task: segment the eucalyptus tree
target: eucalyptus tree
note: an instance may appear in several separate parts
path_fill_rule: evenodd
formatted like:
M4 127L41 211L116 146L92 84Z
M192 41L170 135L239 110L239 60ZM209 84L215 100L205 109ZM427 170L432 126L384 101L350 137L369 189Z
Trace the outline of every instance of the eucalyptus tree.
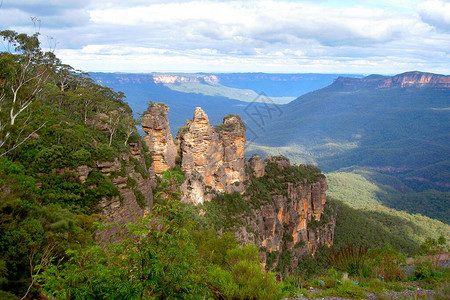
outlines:
M49 52L44 53L40 48L38 33L31 35L23 34L19 34L11 30L5 30L0 32L0 36L3 41L4 51L0 52L0 157L5 155L19 146L27 140L45 124L39 124L31 131L29 125L34 121L32 112L28 110L41 92L54 64L56 58L53 53Z

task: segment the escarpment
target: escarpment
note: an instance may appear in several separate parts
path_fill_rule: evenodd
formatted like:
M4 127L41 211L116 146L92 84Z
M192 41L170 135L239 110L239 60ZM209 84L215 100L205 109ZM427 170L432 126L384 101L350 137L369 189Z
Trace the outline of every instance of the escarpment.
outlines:
M446 90L450 89L450 76L446 75L441 75L423 72L413 71L391 76L372 75L362 78L354 78L340 77L336 79L333 85L358 88L374 88L378 89L389 88L432 88Z
M150 179L148 164L145 160L144 151L140 142L135 143L129 143L130 149L130 153L122 153L112 161L99 161L94 163L94 169L112 182L117 188L119 193L110 198L102 197L97 206L105 218L104 225L111 225L102 230L97 232L96 239L100 241L106 241L114 237L114 234L119 232L118 226L134 221L138 218L143 217L145 213L151 209L153 202L153 196L152 189L156 183Z
M223 123L215 127L211 125L205 112L200 108L196 108L193 118L187 121L184 127L179 129L176 139L179 166L185 173L185 182L181 185L182 201L198 205L205 204L206 215L208 215L208 205L218 205L221 211L233 211L225 206L231 205L235 207L234 215L221 215L222 220L230 217L239 221L230 227L221 229L233 231L238 239L245 243L255 243L261 250L267 269L282 269L296 265L300 256L309 253L314 254L320 245L332 246L333 241L335 222L334 214L327 205L325 194L327 187L326 179L319 169L313 166L292 166L287 158L281 157L269 157L264 160L256 154L248 162L245 158L245 146L246 140L245 127L240 117L235 115L229 115L224 118ZM144 139L149 147L155 161L165 156L161 154L172 146L158 147L149 142L152 131L146 130L148 135ZM166 123L168 110L157 110L149 107L148 114L159 114L156 116L146 115L143 121L159 119ZM289 257L289 266L284 265ZM168 127L159 129L168 131Z
M251 228L240 230L247 233L245 239L250 240L266 251L264 256L267 269L274 269L281 270L298 264L298 258L307 253L314 254L319 246L331 246L333 242L335 222L334 214L331 208L327 206L325 193L327 189L327 183L324 175L315 166L292 166L288 159L280 156L270 157L263 161L259 156L255 155L248 161L251 169L251 184L247 190L246 197L250 202L257 203L252 210L252 214L244 227ZM286 265L286 258L289 258L289 265ZM264 185L265 189L256 188ZM260 172L264 166L264 173Z

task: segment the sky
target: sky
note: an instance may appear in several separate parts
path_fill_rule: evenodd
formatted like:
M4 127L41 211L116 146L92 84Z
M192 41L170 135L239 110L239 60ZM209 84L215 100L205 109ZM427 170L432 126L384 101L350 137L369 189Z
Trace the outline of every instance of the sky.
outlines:
M53 51L65 63L77 69L85 71L147 73L154 72L229 72L320 73L395 74L415 70L450 75L450 0L376 0L342 1L311 0L299 1L287 0L277 1L167 0L163 1L137 0L0 0L0 30L9 29L30 34L39 30L42 48Z

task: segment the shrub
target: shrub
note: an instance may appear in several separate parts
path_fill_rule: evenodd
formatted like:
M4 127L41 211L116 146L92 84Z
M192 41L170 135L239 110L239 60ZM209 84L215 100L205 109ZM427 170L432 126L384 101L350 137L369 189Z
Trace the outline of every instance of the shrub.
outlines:
M85 165L91 164L91 153L87 150L83 148L77 151L72 154L72 158L73 164L74 166Z
M228 266L226 269L217 267L210 271L211 284L217 292L218 296L227 299L279 299L284 298L283 285L277 282L274 273L270 272L265 272L261 267L259 260L259 256L258 249L253 245L249 245L229 250L226 256L226 261Z
M145 200L145 196L143 194L139 189L136 188L132 190L135 196L136 200L136 201L141 208L147 207L146 206L147 204Z
M329 260L331 265L332 265L337 269L341 271L346 272L351 276L357 275L366 277L370 271L368 269L366 264L368 248L361 246L358 247L347 243L347 246L339 248L339 250L332 249L331 255L329 255Z
M93 155L93 159L97 160L98 161L114 161L114 159L116 156L116 154L113 148L106 144L99 144L94 150Z

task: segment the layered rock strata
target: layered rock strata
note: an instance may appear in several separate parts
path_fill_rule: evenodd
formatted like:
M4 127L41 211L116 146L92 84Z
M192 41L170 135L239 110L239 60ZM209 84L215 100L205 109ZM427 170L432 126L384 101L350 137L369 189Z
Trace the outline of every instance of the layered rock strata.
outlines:
M267 268L272 269L276 267L280 258L288 253L292 260L291 265L297 265L298 258L307 253L314 254L318 247L322 245L331 246L333 242L335 222L334 214L330 211L325 212L327 183L325 177L320 173L309 175L313 179L292 180L295 176L295 172L299 172L301 168L312 168L305 166L291 166L288 159L283 157L269 157L263 162L259 156L253 156L249 163L255 177L261 178L260 183L269 183L278 181L285 182L281 188L275 188L270 191L272 201L264 204L258 209L253 209L253 214L250 218L247 227L239 230L241 240L251 241L266 250L265 259ZM266 170L269 166L271 174ZM264 166L265 174L261 171ZM277 174L273 174L274 170Z
M198 204L211 200L215 193L231 193L235 191L244 192L245 168L245 127L239 116L231 115L225 117L223 123L215 128L209 122L208 117L202 109L197 107L194 113L193 119L187 121L185 127L181 128L177 135L177 139L181 161L181 167L186 175L186 180L182 187L182 191L184 195L182 201Z
M167 115L169 107L162 103L151 103L147 111L143 116L142 126L143 130L146 134L143 140L146 144L153 156L153 172L159 176L162 172L174 167L177 154L177 149L174 143L170 130L169 121Z
M136 171L136 163L142 170L146 169L141 147L140 143L130 143L130 154L122 153L120 159L116 158L111 162L95 162L94 169L100 172L104 177L111 178L111 182L118 188L120 195L111 197L113 199L102 198L97 206L101 211L104 218L104 225L113 224L108 228L97 232L96 239L101 242L105 242L115 238L114 235L119 232L120 225L134 221L138 218L143 217L151 208L153 204L153 199L152 188L154 184L147 174L142 174ZM134 183L131 187L129 183L131 179ZM80 177L88 175L80 174ZM141 195L142 199L136 199Z

